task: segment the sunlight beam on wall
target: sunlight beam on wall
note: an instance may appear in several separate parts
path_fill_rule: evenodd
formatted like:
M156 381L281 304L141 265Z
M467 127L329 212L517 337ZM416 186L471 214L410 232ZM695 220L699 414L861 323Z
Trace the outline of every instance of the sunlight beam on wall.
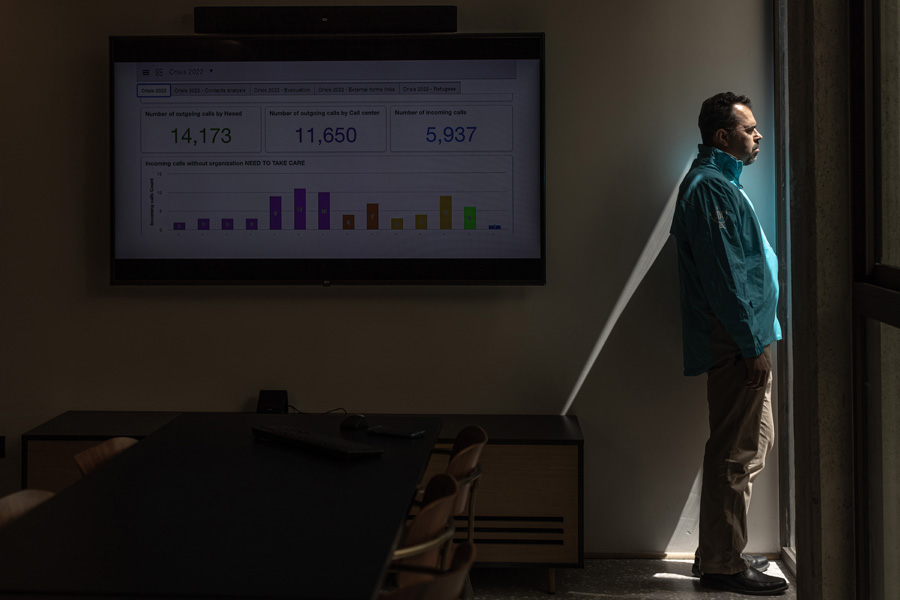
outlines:
M698 539L697 535L699 526L700 499L702 488L702 467L698 471L694 479L691 490L682 509L678 522L666 547L666 552L693 552L698 544Z
M682 175L678 180L660 215L634 268L622 290L607 320L604 325L596 342L560 414L566 416L583 384L593 367L611 332L634 293L658 256L668 239L671 220L681 181L687 173L693 161L693 156L684 168Z

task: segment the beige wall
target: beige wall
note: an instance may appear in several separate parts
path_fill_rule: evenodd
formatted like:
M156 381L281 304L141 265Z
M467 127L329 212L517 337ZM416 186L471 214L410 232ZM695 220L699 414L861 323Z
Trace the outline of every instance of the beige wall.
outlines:
M14 489L19 481L19 434L68 409L252 410L259 388L287 388L292 405L311 412L341 407L358 412L396 411L559 414L611 309L697 142L696 117L701 99L728 88L754 97L765 153L743 178L774 244L774 124L768 3L709 0L621 2L538 0L457 0L460 31L545 31L547 35L547 213L548 285L544 287L124 287L108 287L108 144L107 35L191 34L194 0L154 2L10 0L0 4L0 110L5 138L0 154L0 431L7 439L7 458L0 460L0 493ZM692 552L696 516L690 495L705 440L704 379L682 377L675 253L669 242L625 311L574 405L586 435L585 550L592 553ZM777 481L774 462L756 487L750 550L777 551Z

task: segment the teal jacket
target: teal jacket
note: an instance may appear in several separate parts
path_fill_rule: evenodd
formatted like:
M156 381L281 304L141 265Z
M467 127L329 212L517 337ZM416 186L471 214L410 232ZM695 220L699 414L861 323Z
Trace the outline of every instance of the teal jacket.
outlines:
M705 373L722 356L714 356L710 338L715 319L721 322L743 357L750 358L760 355L766 346L781 338L781 329L776 314L778 299L777 259L763 232L754 209L739 181L743 163L723 151L700 144L698 156L681 185L670 232L676 239L681 289L681 303L685 376Z

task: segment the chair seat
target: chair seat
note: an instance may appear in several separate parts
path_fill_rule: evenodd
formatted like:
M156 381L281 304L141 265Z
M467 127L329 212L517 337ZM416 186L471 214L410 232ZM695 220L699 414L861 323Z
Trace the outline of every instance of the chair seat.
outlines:
M469 594L471 587L466 585L469 572L476 556L475 545L468 541L457 545L452 555L449 567L446 571L437 571L430 575L424 575L422 580L416 583L381 595L379 600L458 600L462 598L472 598Z
M28 512L46 500L54 496L52 492L40 490L27 489L12 493L0 499L0 527L4 526Z

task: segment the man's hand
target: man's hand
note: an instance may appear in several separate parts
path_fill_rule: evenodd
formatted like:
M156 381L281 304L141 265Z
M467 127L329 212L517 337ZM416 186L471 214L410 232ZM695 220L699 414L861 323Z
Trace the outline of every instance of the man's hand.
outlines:
M744 359L747 370L747 378L746 383L747 387L756 390L762 389L767 383L771 367L764 353L754 358L746 358Z

